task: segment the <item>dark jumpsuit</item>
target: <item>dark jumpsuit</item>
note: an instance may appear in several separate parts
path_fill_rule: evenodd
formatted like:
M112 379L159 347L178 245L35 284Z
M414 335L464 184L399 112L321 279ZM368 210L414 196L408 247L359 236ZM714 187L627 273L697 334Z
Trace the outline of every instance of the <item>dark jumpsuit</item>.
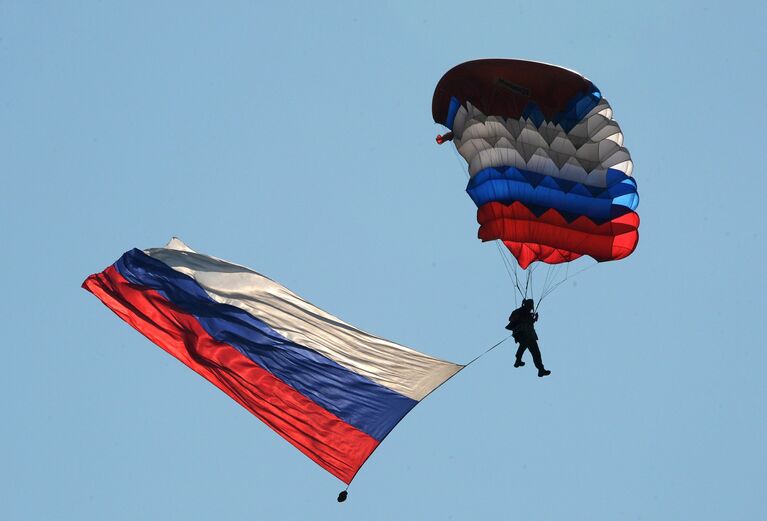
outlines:
M520 307L512 312L509 318L509 324L505 328L512 331L514 339L519 345L516 355L517 360L521 360L525 350L529 350L532 356L535 367L539 370L544 370L541 354L537 343L538 337L533 325L536 319L531 309Z

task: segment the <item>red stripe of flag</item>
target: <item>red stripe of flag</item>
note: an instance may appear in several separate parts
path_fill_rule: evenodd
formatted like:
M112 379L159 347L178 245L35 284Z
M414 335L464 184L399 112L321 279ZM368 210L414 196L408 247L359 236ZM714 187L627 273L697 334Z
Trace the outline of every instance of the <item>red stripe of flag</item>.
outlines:
M82 285L120 317L160 347L201 375L239 403L316 463L346 483L350 482L360 467L377 446L378 441L341 420L259 366L231 346L216 341L203 329L195 317L179 311L156 291L143 289L128 283L112 265L102 273L89 276Z

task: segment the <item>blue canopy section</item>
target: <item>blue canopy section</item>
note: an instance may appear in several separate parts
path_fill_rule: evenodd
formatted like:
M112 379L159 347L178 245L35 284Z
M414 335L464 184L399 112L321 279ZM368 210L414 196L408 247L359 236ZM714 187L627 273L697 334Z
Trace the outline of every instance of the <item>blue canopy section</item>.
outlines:
M558 114L552 121L555 124L559 124L565 132L570 132L574 126L584 119L587 114L598 105L601 95L600 91L595 87L590 93L576 96L570 100L566 109Z
M445 126L452 130L453 128L455 116L456 116L461 104L460 100L454 96L452 96L450 102L446 119L444 123Z
M551 208L558 210L566 219L573 220L580 216L586 216L597 222L607 221L625 214L636 209L639 202L636 180L617 170L608 170L607 187L603 188L590 186L512 167L485 168L470 179L466 191L478 207L491 202L510 204L516 201L520 202L537 214Z

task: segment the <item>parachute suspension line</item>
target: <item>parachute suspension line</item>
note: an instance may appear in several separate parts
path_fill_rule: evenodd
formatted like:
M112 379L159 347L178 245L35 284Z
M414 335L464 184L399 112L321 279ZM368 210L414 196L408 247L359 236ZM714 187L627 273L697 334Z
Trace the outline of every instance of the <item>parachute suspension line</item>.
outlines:
M547 296L552 293L559 287L570 279L575 277L581 273L588 270L592 268L598 264L598 262L594 263L581 269L570 275L566 273L566 275L564 279L551 287L539 300L539 306L541 300ZM569 273L569 266L568 271Z
M551 270L551 276L549 280L548 281L548 285L546 289L547 290L558 280L557 278L561 270L561 264L557 264L559 265L554 265L550 266Z
M508 261L512 264L517 292L522 296L521 284L518 275L518 264L514 261ZM522 304L520 303L522 302L518 303L516 297L516 293L515 296L515 307Z
M517 290L522 297L523 293L521 288L521 284L518 273L518 265L515 259L511 255L508 249L503 248L502 250L506 253L505 258L507 263L512 267L516 286Z
M531 298L534 298L534 285L533 287L534 279L534 274L538 267L538 264L531 264L526 271L526 285L525 287L524 298L527 298L528 294L528 288L529 292Z
M550 294L563 283L567 280L567 274L563 280L556 282L554 278L546 291L542 292L539 298L538 302L536 306L536 310L537 310L544 298Z
M533 285L534 279L533 274L537 266L533 266L532 265L529 273L530 285L530 295L533 300L534 298L534 289Z
M522 292L519 280L516 271L516 266L512 264L504 254L503 249L500 244L501 241L497 240L498 241L494 241L498 250L505 268L517 291L522 296ZM510 270L510 265L512 265L515 271ZM515 305L516 303L516 292L515 294Z
M518 276L517 264L510 254L508 250L501 245L502 241L496 239L495 243L508 273L510 278L513 276L513 282L516 290L515 297L515 306L517 305L517 292L521 298L525 297L521 284L519 274Z
M558 279L558 275L561 271L561 264L557 264L555 265L549 265L547 270L547 274L539 298L538 302L535 307L535 310L537 310L543 297L549 293L552 287L556 284ZM566 269L569 270L569 263L564 263L567 265Z
M509 268L509 264L505 256L499 243L501 241L493 241L496 246L498 250L502 260L504 267L506 270L510 278L514 275L512 273Z
M532 269L528 270L530 271L526 271L526 279L525 288L524 292L523 299L527 298L528 289L530 285L530 284Z
M547 291L556 276L557 271L556 270L556 265L548 265L548 267L542 290L541 291L541 296ZM540 303L540 297L539 300Z
M512 263L514 272L515 281L518 293L521 295L522 294L521 287L521 283L519 282L518 273L518 266L516 262L513 262L509 261ZM516 293L515 295L515 307L517 306Z
M541 298L543 298L554 292L557 288L563 284L571 278L576 276L583 271L590 269L593 265L588 266L578 271L571 275L569 273L569 262L568 264L565 275L563 279L555 284L553 284Z
M540 292L539 299L538 301L540 301L540 297L546 290L548 286L549 281L551 274L552 269L552 265L548 265L547 268L545 278L544 278Z

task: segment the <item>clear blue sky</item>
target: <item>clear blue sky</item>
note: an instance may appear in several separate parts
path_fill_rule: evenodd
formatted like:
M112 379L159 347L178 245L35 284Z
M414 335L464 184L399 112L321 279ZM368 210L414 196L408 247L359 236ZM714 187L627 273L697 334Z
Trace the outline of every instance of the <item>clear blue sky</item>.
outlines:
M277 519L760 520L767 481L764 365L765 258L763 145L767 61L763 25L767 12L762 2L423 2L309 2L259 6L257 2L0 2L0 193L3 375L0 379L0 518L7 521ZM465 193L463 166L450 146L436 147L429 103L437 79L457 62L484 57L516 57L555 63L580 71L595 82L614 107L636 165L642 221L638 251L625 261L597 266L561 288L544 303L539 329L543 354L553 376L539 380L530 367L514 371L512 345L506 344L456 377L414 410L386 440L354 481L347 504L334 502L342 485L220 392L134 331L78 286L88 274L102 270L128 248L161 246L175 234L197 250L250 266L361 328L451 361L466 362L502 337L514 294L494 246L477 241L474 205Z

